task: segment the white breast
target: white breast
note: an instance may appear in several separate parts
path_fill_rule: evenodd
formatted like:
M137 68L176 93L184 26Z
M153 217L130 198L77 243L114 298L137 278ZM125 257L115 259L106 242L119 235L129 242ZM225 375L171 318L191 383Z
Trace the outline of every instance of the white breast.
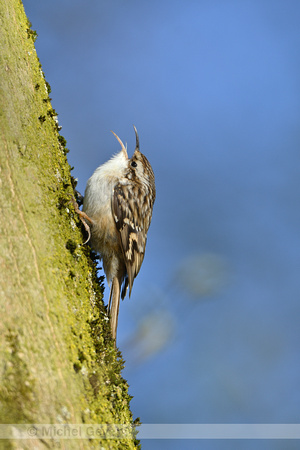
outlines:
M87 184L84 197L83 210L93 221L91 243L92 248L99 253L103 261L106 274L108 279L112 279L117 268L116 264L120 251L119 240L112 212L111 205L112 197L114 188L118 181L122 181L123 176L128 164L128 160L122 151L109 161L98 167L88 181Z

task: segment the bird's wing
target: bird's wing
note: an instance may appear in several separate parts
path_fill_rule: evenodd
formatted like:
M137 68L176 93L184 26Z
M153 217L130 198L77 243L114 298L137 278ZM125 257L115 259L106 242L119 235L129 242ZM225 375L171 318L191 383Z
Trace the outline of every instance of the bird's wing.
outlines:
M120 241L128 276L130 296L134 279L138 274L144 258L145 249L147 238L147 232L151 221L152 211L152 205L150 204L148 192L142 185L132 184L124 184L118 183L114 189L112 204L113 215L119 235Z

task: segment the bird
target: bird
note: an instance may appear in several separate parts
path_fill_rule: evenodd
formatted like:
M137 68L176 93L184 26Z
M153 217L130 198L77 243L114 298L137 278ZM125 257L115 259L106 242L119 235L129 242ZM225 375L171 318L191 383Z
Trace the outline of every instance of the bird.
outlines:
M134 281L140 270L144 257L148 231L151 221L154 202L156 197L155 178L153 170L146 156L141 153L137 129L133 125L136 138L136 145L132 158L128 157L127 149L119 137L112 131L121 146L121 151L96 169L93 174L88 180L84 195L82 212L76 205L75 210L80 216L88 233L88 240L93 250L98 253L103 263L103 267L110 289L108 305L108 314L110 319L111 333L116 346L116 340L120 299L124 300L128 288L130 297Z

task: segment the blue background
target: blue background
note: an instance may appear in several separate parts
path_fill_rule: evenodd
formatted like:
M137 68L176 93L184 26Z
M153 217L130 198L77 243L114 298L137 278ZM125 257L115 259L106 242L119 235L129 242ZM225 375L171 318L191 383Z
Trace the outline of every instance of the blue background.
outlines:
M52 104L59 114L59 121L70 152L68 156L80 192L84 192L86 181L95 169L120 149L110 130L114 130L128 146L129 155L134 151L135 137L132 123L138 128L142 151L151 162L156 176L157 196L144 264L134 286L131 299L122 302L119 317L118 343L126 361L124 376L129 381L133 414L146 423L300 423L300 365L299 358L300 276L299 146L300 140L300 2L296 0L154 0L150 1L124 0L24 0L25 10L39 36L35 44L46 78L52 88ZM179 449L183 448L224 449L295 449L299 442L264 441L143 441L143 449Z

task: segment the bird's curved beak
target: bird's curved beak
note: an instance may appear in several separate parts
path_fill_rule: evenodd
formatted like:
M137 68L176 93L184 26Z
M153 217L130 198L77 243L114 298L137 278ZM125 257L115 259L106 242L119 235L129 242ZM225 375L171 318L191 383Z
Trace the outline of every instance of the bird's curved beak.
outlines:
M118 134L114 133L111 129L111 131L116 138L120 144L123 152L126 158L128 159L127 149L126 148L121 140L117 135Z

